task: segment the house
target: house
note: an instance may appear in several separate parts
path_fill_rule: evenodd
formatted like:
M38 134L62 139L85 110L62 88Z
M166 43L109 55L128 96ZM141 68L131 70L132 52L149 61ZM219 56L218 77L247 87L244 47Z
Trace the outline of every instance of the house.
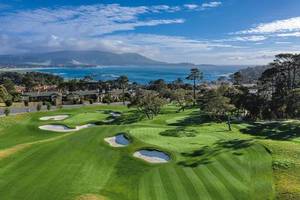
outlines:
M63 100L64 104L72 104L77 103L83 100L93 100L97 102L99 102L103 99L101 98L105 95L103 95L102 91L98 90L83 90L85 91L80 91L68 92L63 95Z
M27 92L22 94L21 97L23 101L34 102L49 102L53 104L54 105L61 105L62 103L62 94L56 91L50 91L48 92Z
M257 84L242 84L242 86L248 89L250 94L257 94L258 92L258 88Z

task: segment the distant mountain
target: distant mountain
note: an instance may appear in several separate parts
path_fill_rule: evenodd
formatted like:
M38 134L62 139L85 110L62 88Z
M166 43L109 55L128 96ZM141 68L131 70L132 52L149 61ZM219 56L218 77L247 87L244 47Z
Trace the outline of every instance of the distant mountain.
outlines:
M184 63L174 64L162 62L150 59L146 57L139 54L133 53L128 53L118 54L109 52L95 51L56 51L58 52L41 53L33 54L11 55L0 55L0 66L36 66L84 66L107 65L168 65L194 65L192 64Z

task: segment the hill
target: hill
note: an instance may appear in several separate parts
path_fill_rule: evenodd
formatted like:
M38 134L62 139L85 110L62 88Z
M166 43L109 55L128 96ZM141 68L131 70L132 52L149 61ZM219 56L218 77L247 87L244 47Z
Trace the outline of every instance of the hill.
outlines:
M60 66L83 66L106 65L174 65L169 63L157 61L135 53L126 53L120 54L108 52L98 51L55 51L57 52L39 53L33 54L11 55L0 55L0 65L5 66ZM185 65L193 65L191 64L185 63Z

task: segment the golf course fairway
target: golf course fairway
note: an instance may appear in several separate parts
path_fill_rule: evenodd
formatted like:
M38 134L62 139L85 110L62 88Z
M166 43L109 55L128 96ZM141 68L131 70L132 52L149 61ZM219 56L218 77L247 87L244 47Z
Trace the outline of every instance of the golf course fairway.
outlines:
M116 200L213 200L274 199L276 194L277 186L272 166L272 140L260 139L252 135L241 132L247 128L249 124L233 124L233 131L227 131L226 123L204 122L195 122L194 118L199 111L195 109L189 109L178 114L173 106L166 106L160 115L151 120L139 117L135 110L120 106L86 106L81 108L65 109L48 112L40 112L0 118L0 200L70 200L83 199ZM149 163L132 155L142 149L150 149L164 152L171 157L166 163ZM71 128L89 123L96 124L88 128L72 132L57 132L40 130L38 126L49 125L64 125ZM119 133L126 133L130 138L130 143L122 148L114 148L106 142L104 138L113 137ZM68 118L59 121L49 120L39 120L42 116L68 115ZM97 122L110 119L112 111L123 113L110 124L102 124ZM95 112L101 110L105 112Z

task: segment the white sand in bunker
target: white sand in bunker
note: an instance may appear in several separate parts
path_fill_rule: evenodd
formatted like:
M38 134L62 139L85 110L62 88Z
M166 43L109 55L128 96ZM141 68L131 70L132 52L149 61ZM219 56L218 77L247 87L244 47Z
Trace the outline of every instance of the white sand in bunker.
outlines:
M170 161L170 156L165 153L160 151L154 150L139 150L134 153L133 156L144 160L145 161L152 163L166 163Z
M44 125L38 127L42 130L44 130L56 132L67 132L78 131L82 129L88 128L96 125L93 124L85 124L87 125L77 126L74 128L70 128L66 126L62 125Z
M115 121L115 119L110 119L106 120L103 120L104 123L110 123Z
M113 117L120 117L121 115L121 113L119 112L112 112L109 114Z
M124 134L118 134L118 135L111 137L105 138L104 140L112 146L115 147L123 147L127 146L130 142L125 136Z
M63 120L69 117L68 115L56 115L54 116L48 116L42 117L39 119L43 121L52 120L56 121Z

